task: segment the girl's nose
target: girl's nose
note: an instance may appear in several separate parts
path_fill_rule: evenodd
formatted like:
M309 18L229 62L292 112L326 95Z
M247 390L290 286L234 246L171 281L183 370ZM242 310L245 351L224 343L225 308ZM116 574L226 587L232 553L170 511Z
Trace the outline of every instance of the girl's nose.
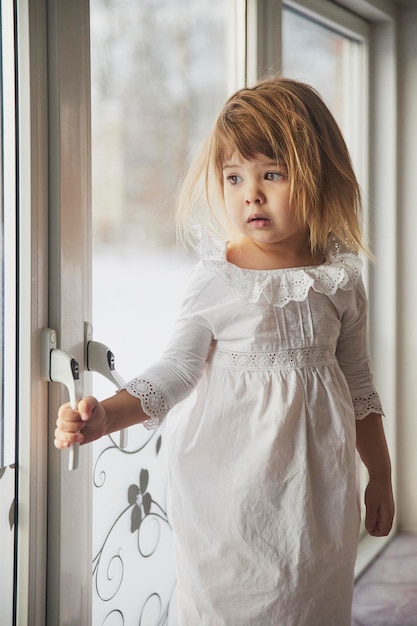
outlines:
M256 204L260 205L264 203L265 197L258 185L253 184L248 186L245 191L245 204L249 205Z

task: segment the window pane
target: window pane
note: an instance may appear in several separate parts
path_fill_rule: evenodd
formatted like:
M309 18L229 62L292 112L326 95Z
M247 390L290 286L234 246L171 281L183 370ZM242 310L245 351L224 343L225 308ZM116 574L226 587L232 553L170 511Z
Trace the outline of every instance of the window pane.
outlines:
M346 30L338 29L336 24L332 27L317 20L292 8L285 7L283 11L282 39L283 75L305 81L313 86L321 95L332 112L341 129L350 152L355 171L363 192L364 201L366 206L368 184L368 147L367 90L365 78L367 74L367 51L366 36L362 33L346 35ZM360 29L367 33L366 25L361 19ZM366 212L364 224L366 230L368 217ZM368 269L365 265L365 278Z
M361 41L350 38L316 21L309 17L286 7L283 11L283 25L282 29L283 45L283 73L287 76L303 80L313 85L322 96L331 110L348 141L352 126L352 117L356 116L357 107L360 106L361 88L360 54L362 45ZM351 109L352 100L354 105Z
M178 251L175 243L174 206L177 189L187 162L206 133L227 93L227 43L230 17L222 0L91 0L92 87L93 243L93 317L94 339L106 343L115 354L117 371L126 380L137 375L161 353L169 337L194 257ZM127 449L119 450L119 435L97 443L94 448L93 503L93 624L106 623L116 611L125 624L175 624L175 580L172 547L172 536L167 509L163 427L153 434L139 426L129 429ZM109 382L94 376L94 394L101 398L115 391Z
M227 72L218 68L224 68L226 52L224 6L220 1L162 0L129 0L105 2L94 0L92 6L93 168L93 198L95 246L98 251L109 243L121 243L136 249L140 246L172 247L175 241L172 209L178 183L182 175L185 162L206 131L225 95Z

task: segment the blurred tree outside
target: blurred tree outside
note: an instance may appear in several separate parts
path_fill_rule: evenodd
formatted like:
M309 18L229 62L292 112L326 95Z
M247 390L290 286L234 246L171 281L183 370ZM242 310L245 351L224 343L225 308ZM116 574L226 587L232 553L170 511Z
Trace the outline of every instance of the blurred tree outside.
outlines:
M93 0L91 15L92 81L93 185L93 222L95 245L114 244L166 247L173 247L175 243L174 208L177 190L190 157L208 131L225 96L227 76L226 39L224 31L224 3L203 0Z

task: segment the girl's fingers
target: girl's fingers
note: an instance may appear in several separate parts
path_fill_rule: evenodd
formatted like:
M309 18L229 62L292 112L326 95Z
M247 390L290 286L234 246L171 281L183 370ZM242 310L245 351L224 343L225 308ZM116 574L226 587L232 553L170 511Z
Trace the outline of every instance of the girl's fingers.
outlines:
M90 418L92 413L97 406L98 402L94 397L87 397L82 399L79 403L76 411L72 409L70 403L63 404L59 409L56 425L54 445L60 449L69 447L71 443L83 443L85 438L81 433Z
M56 423L54 445L59 449L68 448L73 443L77 442L82 443L83 437L79 432L86 423L82 422L78 411L72 410L70 404L66 403L59 408Z
M69 448L72 443L82 443L84 438L82 434L76 432L74 433L64 431L59 428L57 428L54 433L55 437L54 442L55 447L59 449Z
M84 438L82 434L78 433L72 433L63 431L57 428L54 434L55 435L54 444L57 448L64 448L69 447L71 443L82 443Z
M86 421L90 418L93 411L97 406L98 402L94 397L89 396L84 398L79 402L78 407L78 411L82 420Z
M369 509L366 516L365 526L369 534L373 536L379 537L388 535L391 529L392 525L392 515L389 511L385 512L383 506L372 509Z
M58 411L58 416L56 421L57 425L60 424L64 424L76 421L80 421L80 415L78 410L76 411L72 409L70 404L66 403L61 406Z
M61 432L72 433L76 433L84 426L84 422L81 421L78 413L77 412L75 419L59 418L56 420L57 431Z
M79 411L72 410L69 404L64 404L66 405L61 406L58 412L58 416L56 422L56 426L60 429L70 432L75 432L80 429L82 423Z

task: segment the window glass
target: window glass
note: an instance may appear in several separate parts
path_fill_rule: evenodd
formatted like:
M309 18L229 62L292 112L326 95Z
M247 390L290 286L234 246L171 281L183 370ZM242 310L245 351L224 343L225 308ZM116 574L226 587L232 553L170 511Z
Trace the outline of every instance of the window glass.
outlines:
M174 206L178 186L188 160L208 130L227 93L230 16L222 0L91 0L92 137L93 275L93 339L107 344L114 353L117 371L126 380L136 376L159 356L169 337L183 293L184 285L196 258L177 249L175 239ZM127 447L121 450L118 435L96 443L93 455L93 623L106 623L113 618L128 624L175 624L175 581L172 548L172 537L167 506L164 454L164 427L152 433L139 426L129 429ZM101 398L113 393L115 388L102 378L94 375L94 394Z
M365 185L366 177L364 154L365 144L364 128L366 117L365 112L366 96L363 84L366 62L366 50L362 36L355 37L322 22L286 6L283 11L282 32L282 66L284 75L302 80L314 86L324 99L335 117L346 139L360 181Z

